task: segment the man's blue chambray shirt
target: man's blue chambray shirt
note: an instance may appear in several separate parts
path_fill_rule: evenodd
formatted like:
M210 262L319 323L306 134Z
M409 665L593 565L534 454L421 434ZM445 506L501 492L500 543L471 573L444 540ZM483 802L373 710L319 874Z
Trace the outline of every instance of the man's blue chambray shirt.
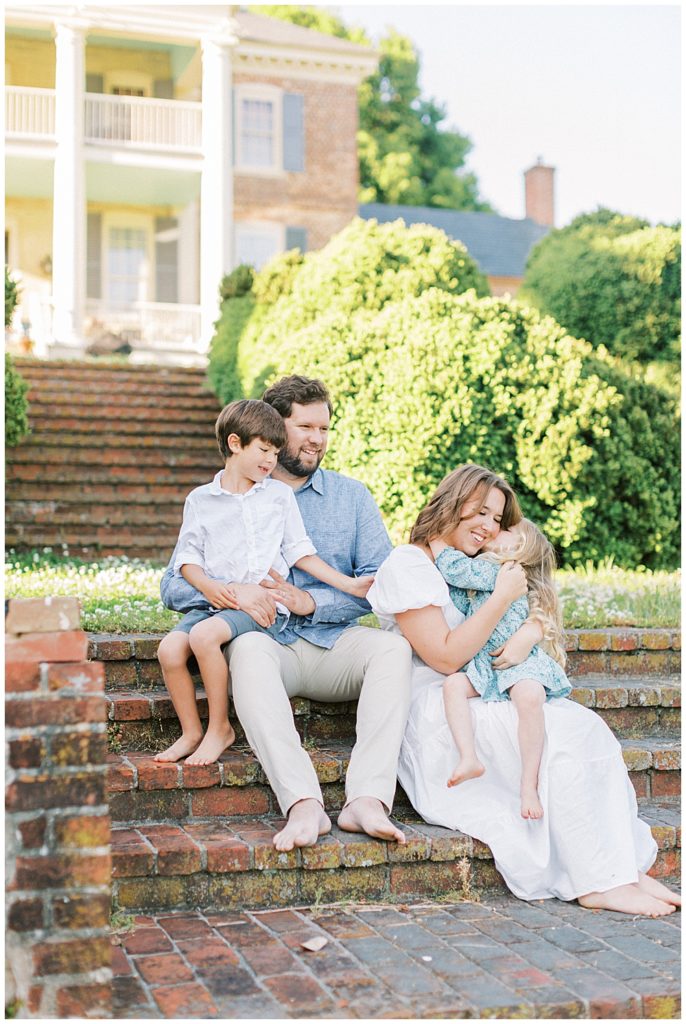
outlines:
M321 558L339 571L350 576L374 575L392 548L378 509L370 493L362 483L334 472L318 468L303 486L294 492L308 534ZM308 617L292 615L279 637L281 643L291 643L300 637L320 647L331 648L347 626L355 623L359 617L372 611L366 600L353 597L335 589L294 567L289 576L289 582L311 594L316 603L316 610Z

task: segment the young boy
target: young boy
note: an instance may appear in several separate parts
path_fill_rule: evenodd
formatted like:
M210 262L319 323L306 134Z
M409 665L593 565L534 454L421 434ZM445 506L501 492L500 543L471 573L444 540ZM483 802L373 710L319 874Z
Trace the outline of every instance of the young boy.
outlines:
M216 421L216 437L225 466L210 483L194 489L186 499L183 522L174 554L174 577L165 596L168 606L187 613L161 643L158 655L167 687L182 727L182 736L155 760L176 761L188 755L186 764L204 765L214 762L236 737L228 719L228 669L221 647L243 632L263 631L278 639L289 613L278 603L275 623L259 604L259 586L272 568L285 577L294 565L330 585L360 598L365 596L373 577L349 578L319 559L304 527L292 488L269 477L287 437L281 415L267 403L256 400L242 400L226 405ZM191 653L195 654L207 695L210 722L203 738L193 682L186 663ZM248 603L253 614L241 609Z

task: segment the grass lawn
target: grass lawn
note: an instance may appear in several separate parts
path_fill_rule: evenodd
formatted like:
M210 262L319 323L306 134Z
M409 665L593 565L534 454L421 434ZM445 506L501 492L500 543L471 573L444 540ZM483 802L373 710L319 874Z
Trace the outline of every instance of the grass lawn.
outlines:
M82 627L89 632L166 632L181 616L164 608L159 600L159 583L163 568L150 563L122 558L110 558L90 562L59 555L47 548L38 551L18 553L9 550L5 567L5 598L71 595L80 598L82 610ZM558 571L557 582L563 604L565 627L570 628L586 628L614 626L678 627L680 620L680 572L629 571L608 565L600 567Z

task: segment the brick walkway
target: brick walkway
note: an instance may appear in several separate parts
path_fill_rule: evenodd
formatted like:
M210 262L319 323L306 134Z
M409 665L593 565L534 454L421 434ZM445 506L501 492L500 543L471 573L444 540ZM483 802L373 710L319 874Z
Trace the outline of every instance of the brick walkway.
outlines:
M506 894L475 903L395 905L359 905L222 914L193 912L136 918L136 929L120 936L114 951L115 1016L121 1018L358 1018L517 1017L671 1018L680 1016L680 912L659 920L635 919L620 914L593 912L554 900L526 904ZM307 951L301 944L318 936L329 940L320 951Z

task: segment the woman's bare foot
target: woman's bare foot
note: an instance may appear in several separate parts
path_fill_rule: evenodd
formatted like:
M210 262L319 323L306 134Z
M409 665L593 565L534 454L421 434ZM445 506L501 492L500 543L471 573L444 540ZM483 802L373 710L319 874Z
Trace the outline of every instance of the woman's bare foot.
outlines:
M521 791L521 814L523 818L534 820L542 819L544 812L536 789L522 786Z
M314 845L317 841L318 837L329 832L331 828L331 821L325 813L320 803L315 798L307 798L294 803L289 811L287 825L273 837L273 844L278 851L289 851L296 847L304 847Z
M477 758L467 759L462 757L453 771L447 783L448 788L453 787L465 781L482 776L485 772L485 768Z
M359 797L344 806L338 817L337 824L339 828L347 831L365 833L369 836L386 840L392 840L402 844L406 843L406 838L403 832L390 821L380 800L370 797Z
M154 760L160 762L175 762L191 754L200 745L202 738L202 731L197 734L188 735L184 734L168 748L156 754Z
M592 892L578 897L578 902L581 906L591 909L603 909L635 915L654 917L665 916L674 912L676 907L641 890L637 884L629 884L601 892Z
M194 752L187 758L185 763L189 765L198 765L202 766L214 763L220 757L224 750L235 741L235 733L233 728L227 720L222 730L208 729L201 743Z
M638 886L641 891L645 892L657 899L680 908L682 903L680 894L674 892L656 879L643 873L639 873Z

